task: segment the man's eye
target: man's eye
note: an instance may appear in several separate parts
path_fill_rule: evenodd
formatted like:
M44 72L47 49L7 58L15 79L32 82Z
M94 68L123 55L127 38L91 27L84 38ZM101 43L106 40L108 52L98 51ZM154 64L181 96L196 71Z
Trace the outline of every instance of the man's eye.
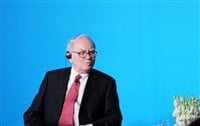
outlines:
M85 51L81 51L81 52L78 53L80 54L85 54L86 52Z

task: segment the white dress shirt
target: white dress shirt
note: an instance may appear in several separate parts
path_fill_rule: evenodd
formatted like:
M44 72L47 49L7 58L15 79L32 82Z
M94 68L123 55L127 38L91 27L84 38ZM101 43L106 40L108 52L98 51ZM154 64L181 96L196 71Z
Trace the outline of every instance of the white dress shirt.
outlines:
M82 99L83 94L85 89L86 83L88 79L88 74L80 74L81 75L80 84L79 90L78 93L77 101L75 101L74 108L74 122L75 126L79 126L79 118L78 116L79 112ZM73 83L76 76L77 75L78 75L77 71L76 73L75 71L72 66L71 72L68 83L68 89L67 87L66 97L68 93L68 92L72 85L72 83ZM92 126L92 124L88 124L88 126Z

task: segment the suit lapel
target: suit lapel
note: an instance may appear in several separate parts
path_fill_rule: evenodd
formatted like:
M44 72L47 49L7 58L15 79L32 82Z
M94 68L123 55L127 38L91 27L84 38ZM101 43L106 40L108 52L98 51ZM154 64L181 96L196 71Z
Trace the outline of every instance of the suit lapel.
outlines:
M58 85L59 95L57 96L58 98L57 107L55 108L59 108L57 110L58 118L59 119L60 114L62 110L62 108L65 98L67 87L70 73L71 69L72 68L67 68L63 70L63 73L61 73L61 76L59 80Z
M83 110L85 110L86 104L88 102L89 98L91 95L91 94L93 91L94 90L97 77L95 74L96 73L92 70L91 70L87 81L84 93L82 99L80 108L80 112Z

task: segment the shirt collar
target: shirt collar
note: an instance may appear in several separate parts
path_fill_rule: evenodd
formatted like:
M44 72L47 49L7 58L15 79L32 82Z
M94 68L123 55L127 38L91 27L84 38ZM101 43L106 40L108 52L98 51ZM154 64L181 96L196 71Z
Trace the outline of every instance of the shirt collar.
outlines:
M80 73L78 73L76 72L72 66L71 73L71 78L76 78L74 77ZM84 74L79 74L83 77L80 79L83 79L89 75L88 73L82 73Z

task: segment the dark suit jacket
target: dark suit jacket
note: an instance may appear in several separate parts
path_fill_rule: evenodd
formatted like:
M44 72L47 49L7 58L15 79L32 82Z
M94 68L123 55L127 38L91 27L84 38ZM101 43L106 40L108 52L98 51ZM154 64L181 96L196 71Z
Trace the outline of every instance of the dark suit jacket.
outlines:
M99 71L92 69L89 74L89 77L86 85L81 104L79 114L79 123L80 125L92 123L95 126L121 126L122 117L119 105L119 101L117 92L116 88L116 84L115 80L111 77ZM31 105L28 109L24 114L24 124L27 126L57 126L61 112L65 97L68 81L71 69L71 68L65 68L47 72L43 80L38 93L35 97Z

